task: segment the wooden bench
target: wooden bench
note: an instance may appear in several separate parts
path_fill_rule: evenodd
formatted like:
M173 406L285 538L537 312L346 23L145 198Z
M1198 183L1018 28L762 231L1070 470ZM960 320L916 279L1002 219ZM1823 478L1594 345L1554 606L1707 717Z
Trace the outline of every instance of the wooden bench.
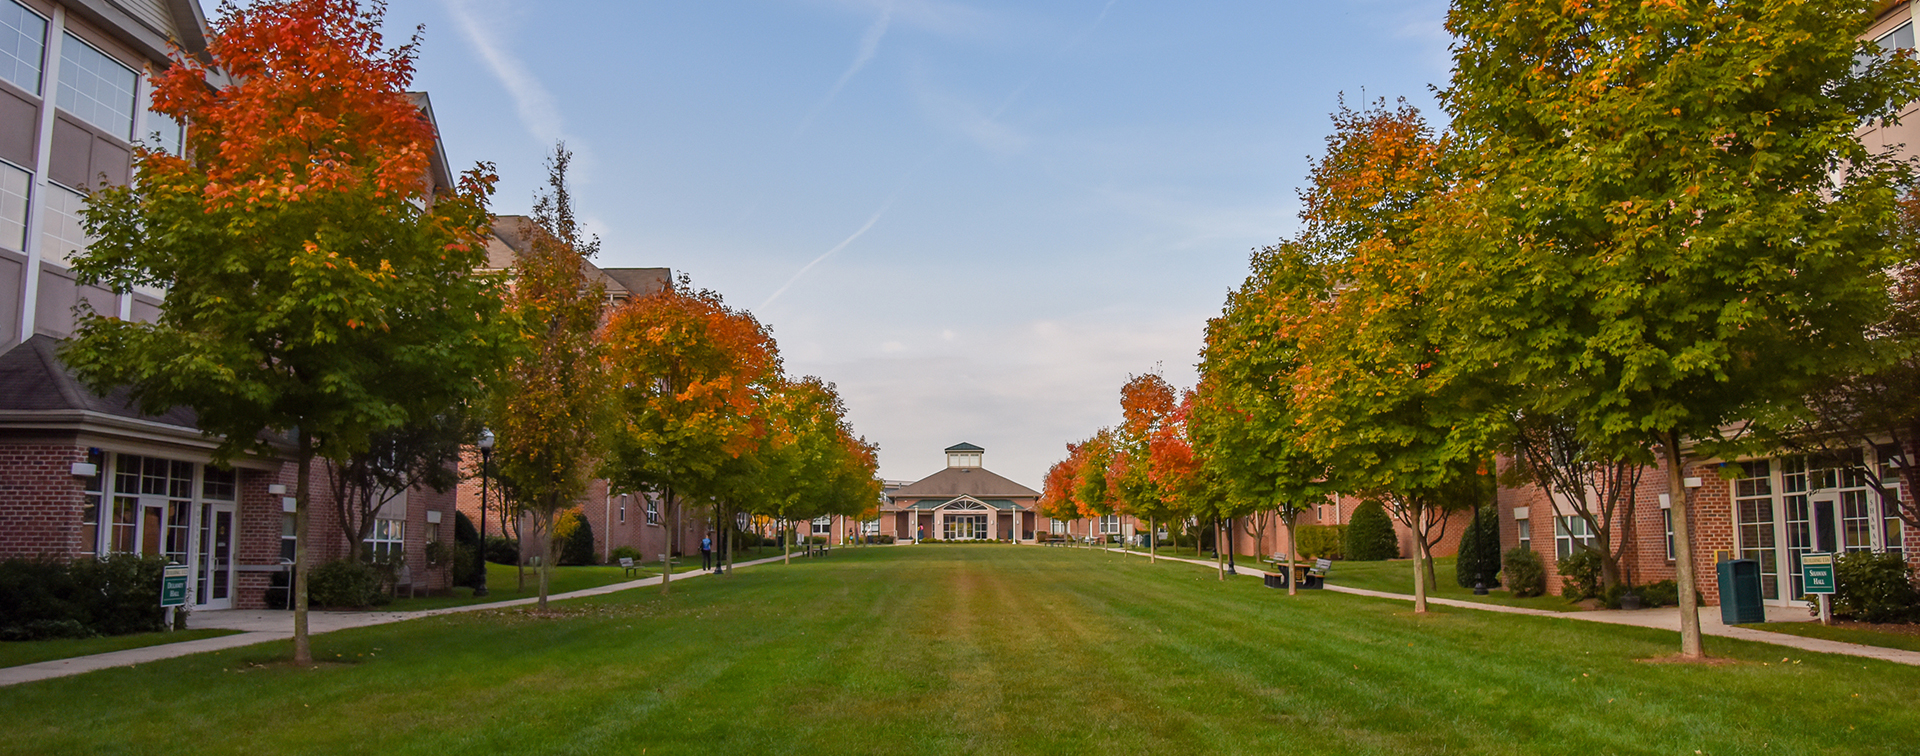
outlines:
M1313 566L1304 570L1298 585L1302 589L1324 589L1324 581L1330 572L1331 559L1321 558L1315 561ZM1286 564L1275 564L1276 572L1266 573L1264 580L1266 587L1286 589L1288 576ZM1278 555L1280 561L1284 561L1285 555Z
M629 557L621 557L618 561L620 567L624 570L624 574L629 577L637 577L638 566L634 562L633 558Z

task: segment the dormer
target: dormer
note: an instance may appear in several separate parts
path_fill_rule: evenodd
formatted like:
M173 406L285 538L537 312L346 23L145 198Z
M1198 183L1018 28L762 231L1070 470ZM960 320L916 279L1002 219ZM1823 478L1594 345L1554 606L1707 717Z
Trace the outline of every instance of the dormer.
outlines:
M947 468L981 468L984 448L963 442L962 443L946 448Z

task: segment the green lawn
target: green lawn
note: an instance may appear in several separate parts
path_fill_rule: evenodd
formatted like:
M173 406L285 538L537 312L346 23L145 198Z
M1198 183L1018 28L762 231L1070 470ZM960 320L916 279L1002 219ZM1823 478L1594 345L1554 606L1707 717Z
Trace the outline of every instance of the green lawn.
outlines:
M173 632L161 632L79 639L65 639L36 641L0 642L0 668L172 643L233 634L241 631L218 629L193 629Z
M1902 634L1855 628L1827 626L1814 622L1769 622L1771 623L1738 625L1745 628L1798 636L1912 651L1920 651L1920 635Z
M1290 597L1249 580L1218 582L1205 568L1090 550L949 546L859 550L690 582L665 598L648 589L560 604L564 616L541 617L522 610L485 611L317 636L315 654L334 662L309 671L280 664L286 644L240 649L0 689L8 753L402 753L729 754L848 753L1669 754L1910 754L1920 725L1911 666L1795 652L1799 664L1781 664L1781 648L1709 637L1708 651L1735 662L1715 666L1645 663L1678 649L1674 632L1445 608L1417 617L1404 602L1319 592Z
M1410 558L1385 561L1367 562L1335 561L1328 583L1340 586L1412 595L1414 589L1413 562ZM1504 589L1493 588L1487 596L1475 596L1470 588L1461 588L1456 581L1454 557L1435 558L1435 571L1438 585L1429 587L1429 596L1562 612L1581 611L1580 607L1557 595L1517 598Z

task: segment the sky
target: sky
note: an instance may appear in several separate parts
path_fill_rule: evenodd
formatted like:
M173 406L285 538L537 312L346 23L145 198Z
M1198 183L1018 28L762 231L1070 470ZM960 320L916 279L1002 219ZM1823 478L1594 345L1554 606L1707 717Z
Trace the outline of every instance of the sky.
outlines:
M394 42L425 25L414 88L428 92L453 166L492 161L501 175L495 212L527 213L556 140L573 150L576 209L602 241L601 267L668 267L752 313L775 334L789 375L816 375L839 386L855 431L879 446L882 477L913 481L944 468L943 448L963 441L986 447L985 467L1036 489L1067 445L1119 420L1118 391L1130 376L1157 371L1178 387L1192 386L1205 325L1246 275L1249 252L1297 229L1298 192L1341 100L1403 97L1439 121L1431 90L1449 75L1444 3L1436 0L1246 1L728 0L673 3L635 0L394 0L386 18Z

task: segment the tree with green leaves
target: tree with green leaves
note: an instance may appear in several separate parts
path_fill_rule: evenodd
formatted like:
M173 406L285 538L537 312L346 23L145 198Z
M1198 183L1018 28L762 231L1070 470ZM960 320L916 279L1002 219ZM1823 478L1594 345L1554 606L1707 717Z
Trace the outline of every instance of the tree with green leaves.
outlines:
M1691 492L1683 483L1687 459L1723 454L1743 439L1732 431L1780 426L1825 377L1868 367L1868 331L1886 309L1897 189L1910 173L1904 164L1861 143L1855 130L1872 119L1889 119L1920 96L1920 66L1908 55L1886 55L1860 38L1874 20L1874 0L1785 3L1757 0L1678 4L1600 0L1575 6L1522 0L1459 0L1446 23L1455 38L1455 73L1442 95L1473 171L1462 182L1486 187L1477 197L1486 244L1467 248L1447 269L1464 281L1455 295L1480 315L1468 327L1511 386L1527 387L1528 408L1566 414L1585 443L1607 455L1657 445L1671 497L1684 657L1702 657L1691 535Z
M1175 514L1175 500L1168 496L1168 487L1180 485L1173 479L1181 472L1173 469L1159 470L1159 462L1170 466L1180 464L1164 455L1156 459L1153 448L1156 438L1173 430L1169 427L1178 399L1173 388L1158 374L1149 373L1131 377L1121 390L1122 423L1114 433L1107 473L1109 493L1116 502L1116 509L1148 523L1148 551L1151 564L1157 561L1156 525Z
M1330 292L1323 267L1316 264L1299 244L1285 243L1261 249L1253 256L1251 275L1228 299L1222 315L1209 321L1200 366L1201 380L1194 399L1189 424L1197 452L1210 477L1221 484L1213 500L1232 503L1238 511L1274 511L1286 530L1289 595L1296 594L1298 550L1294 540L1300 516L1330 494L1329 470L1303 442L1291 378L1302 366L1301 327Z
M577 502L603 455L611 387L601 365L602 346L599 334L605 299L604 287L587 275L587 260L598 252L599 240L584 231L574 211L568 175L572 154L559 143L547 161L548 180L532 211L530 228L521 229L522 246L516 250L509 309L519 329L518 351L493 389L488 424L497 436L493 467L502 485L503 500L517 516L529 518L542 549L538 577L538 609L545 611L552 572L563 544L558 517Z
M464 446L474 438L472 425L457 408L443 413L370 434L367 448L339 461L329 460L324 467L336 522L348 548L348 558L357 562L367 559L365 547L375 528L375 516L380 510L418 485L444 493L458 483L459 475L455 465Z
M419 39L392 49L382 44L380 7L365 11L353 0L271 0L223 7L204 60L181 56L154 78L154 109L189 126L185 156L137 147L134 184L100 190L90 197L85 226L96 242L72 258L79 281L123 292L142 285L167 290L167 307L154 324L85 313L61 356L96 392L127 386L144 412L191 407L201 430L219 439L215 457L288 454L297 467L294 647L295 663L312 663L307 621L312 469L315 458L341 462L366 449L379 432L426 420L473 395L500 354L498 281L473 273L484 262L491 169L483 164L446 192L434 192L428 180L435 134L406 93ZM268 431L285 435L289 450L266 440Z

